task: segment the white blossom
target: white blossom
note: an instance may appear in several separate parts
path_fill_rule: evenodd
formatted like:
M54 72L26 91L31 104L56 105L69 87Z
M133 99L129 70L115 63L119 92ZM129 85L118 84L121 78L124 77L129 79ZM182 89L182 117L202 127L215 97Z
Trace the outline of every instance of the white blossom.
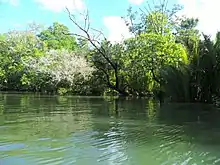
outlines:
M64 80L71 84L71 86L74 82L82 80L88 80L90 76L93 72L94 68L90 66L89 62L85 59L83 55L77 54L77 52L69 52L66 50L50 50L43 56L39 58L30 58L26 64L31 69L39 73L47 74L51 76L54 82L58 83L63 80Z

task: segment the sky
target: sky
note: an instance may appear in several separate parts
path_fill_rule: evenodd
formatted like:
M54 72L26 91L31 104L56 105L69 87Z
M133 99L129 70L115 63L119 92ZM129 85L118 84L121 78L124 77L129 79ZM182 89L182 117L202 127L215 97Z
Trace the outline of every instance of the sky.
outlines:
M97 29L102 30L107 37L111 41L119 41L123 38L127 38L131 36L124 22L121 18L121 16L126 16L128 7L131 6L138 10L140 8L146 6L146 0L0 0L0 22L1 20L0 32L6 32L10 30L17 29L22 29L26 28L28 23L35 22L39 24L45 25L46 27L52 25L53 22L57 21L64 24L69 27L73 31L77 31L69 19L65 9L66 6L73 12L77 12L79 13L87 9L89 11L91 26ZM219 7L220 5L220 0L169 0L169 4L178 4L183 5L184 9L178 14L183 14L189 17L194 17L199 18L200 22L198 28L205 33L209 34L214 36L216 32L220 29L220 22L218 16L220 13ZM152 5L153 0L147 0ZM154 0L156 2L161 0Z

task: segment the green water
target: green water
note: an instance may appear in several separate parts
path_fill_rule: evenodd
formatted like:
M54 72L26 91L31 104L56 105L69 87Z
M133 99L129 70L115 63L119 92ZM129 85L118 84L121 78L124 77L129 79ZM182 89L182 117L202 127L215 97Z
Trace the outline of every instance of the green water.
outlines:
M106 100L102 98L56 97L42 96L36 95L0 94L0 165L70 165L74 164L79 165L185 165L220 164L220 115L211 106L196 104L166 104L160 107L152 101L143 99L135 100Z

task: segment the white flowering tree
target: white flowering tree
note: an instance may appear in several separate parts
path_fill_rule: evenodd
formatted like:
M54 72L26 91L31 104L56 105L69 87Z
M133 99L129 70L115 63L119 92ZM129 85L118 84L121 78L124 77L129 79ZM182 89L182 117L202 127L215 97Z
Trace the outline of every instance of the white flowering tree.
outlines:
M29 68L30 72L34 73L35 75L35 81L37 76L37 75L41 77L47 77L47 81L51 81L50 82L46 82L51 85L56 89L60 87L71 88L79 87L80 85L83 86L83 84L89 80L94 70L94 69L84 57L84 55L78 53L78 51L72 52L70 52L66 50L49 50L45 55L38 58L31 58L27 61L26 66ZM31 78L26 78L26 82L29 83L31 82ZM33 76L32 79L33 81Z

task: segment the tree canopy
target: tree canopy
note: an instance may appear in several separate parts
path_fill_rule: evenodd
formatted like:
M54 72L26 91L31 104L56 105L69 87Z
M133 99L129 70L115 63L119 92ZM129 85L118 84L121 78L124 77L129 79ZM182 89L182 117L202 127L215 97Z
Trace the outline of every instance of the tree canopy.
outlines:
M213 102L220 96L220 69L219 65L220 61L220 34L218 32L214 41L197 29L199 19L182 17L175 14L180 10L180 6L175 6L171 10L167 10L166 3L156 6L154 10L141 10L135 13L132 8L129 8L127 16L123 17L129 29L133 36L119 43L111 43L104 35L101 31L92 28L90 23L88 13L85 17L84 23L81 25L67 9L70 20L83 34L77 34L73 32L66 26L58 22L54 22L51 26L36 33L30 30L18 31L12 31L0 35L0 86L1 90L14 90L53 93L83 95L112 95L135 96L153 96L160 99L167 99L171 101L200 102ZM97 32L98 36L103 36L101 40L93 36L93 32Z
M47 29L40 32L37 36L47 45L48 49L59 49L74 50L76 49L78 45L77 44L76 38L72 36L68 35L69 33L70 35L70 30L64 25L57 22L54 22L52 26L48 27Z

